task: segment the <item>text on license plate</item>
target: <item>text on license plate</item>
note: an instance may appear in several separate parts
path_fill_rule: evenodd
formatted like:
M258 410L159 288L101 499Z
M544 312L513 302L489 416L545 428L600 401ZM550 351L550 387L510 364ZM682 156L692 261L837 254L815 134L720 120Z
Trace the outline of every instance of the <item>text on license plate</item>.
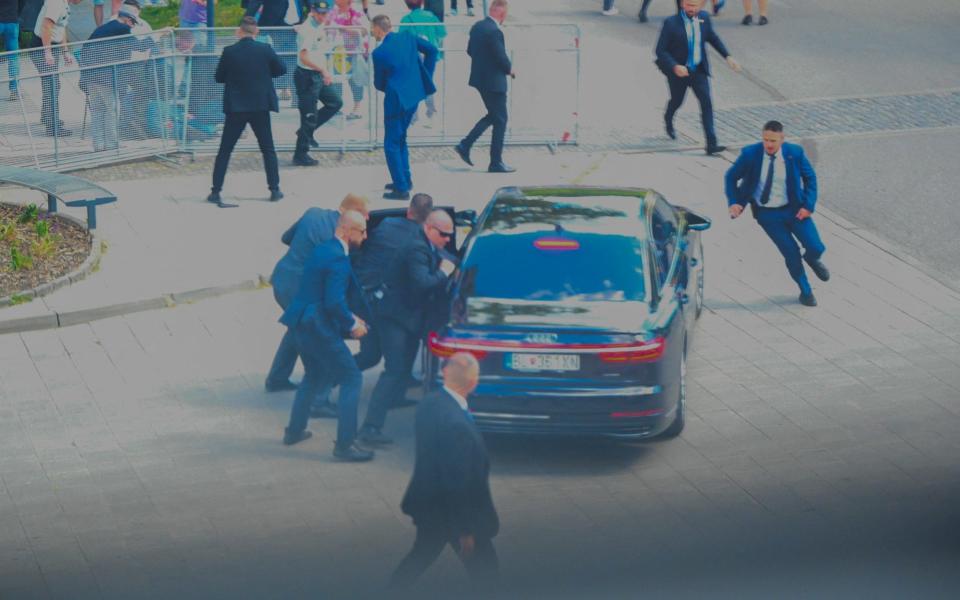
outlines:
M544 354L522 353L512 353L507 355L507 366L511 369L521 371L575 371L580 369L580 356L575 354Z

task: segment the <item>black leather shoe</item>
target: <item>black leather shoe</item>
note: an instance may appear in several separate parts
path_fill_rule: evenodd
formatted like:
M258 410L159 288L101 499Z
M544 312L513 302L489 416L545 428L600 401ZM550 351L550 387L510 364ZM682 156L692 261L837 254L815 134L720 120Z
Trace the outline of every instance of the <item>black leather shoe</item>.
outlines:
M716 145L718 146L710 147L706 148L706 154L711 156L717 154L721 153L727 149L727 147L722 145Z
M758 26L763 26L768 24L769 22L768 18L765 16L760 16L759 20L758 21Z
M222 201L222 199L219 192L211 192L206 199L208 203L209 202L215 204L220 204Z
M292 163L297 166L316 166L320 162L307 154L304 155L294 155L293 158Z
M675 129L672 123L665 123L665 130L668 137L673 140L677 140Z
M741 22L742 25L751 25L752 23L752 15L749 14L744 16Z
M489 168L488 167L488 172L493 173L512 173L516 171L516 169L502 162L495 164L491 164Z
M394 440L377 429L370 427L363 427L358 435L358 440L365 445L387 445L392 444Z
M277 383L273 383L269 381L265 381L265 390L268 392L275 392L296 390L298 387L298 385L289 380L285 380L285 381Z
M269 200L272 202L276 202L280 200L285 196L279 189L277 190L271 190Z
M390 410L397 409L401 409L417 405L419 403L416 401L406 397L392 403L389 407Z
M345 447L339 446L335 446L333 453L334 457L340 460L350 462L363 462L370 461L374 456L374 451L365 449L358 447L355 443Z
M470 149L463 146L461 141L461 143L455 146L455 150L459 156L464 162L470 166L473 166L473 163L470 157Z
M385 192L382 196L382 198L392 200L409 200L410 196L409 191L398 191L394 189L393 191Z
M817 307L817 301L815 297L812 293L806 294L801 293L799 297L799 302L803 305L809 307Z
M384 190L391 191L392 191L395 189L395 185L392 183L388 183L384 185Z
M337 407L328 402L323 404L312 406L309 413L311 418L318 418L337 419L339 415Z
M46 135L49 137L67 137L72 136L73 132L71 130L61 126L61 127L55 130L52 128L46 128Z
M300 432L292 433L286 430L283 439L283 444L288 446L293 445L306 440L312 437L312 432L308 430L304 430Z
M811 269L820 280L825 282L830 279L830 272L821 260L806 260Z

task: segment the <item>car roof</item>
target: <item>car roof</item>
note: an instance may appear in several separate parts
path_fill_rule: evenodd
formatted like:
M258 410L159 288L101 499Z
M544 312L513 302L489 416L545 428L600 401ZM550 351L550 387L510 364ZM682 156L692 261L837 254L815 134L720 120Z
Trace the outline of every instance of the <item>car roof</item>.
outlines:
M594 233L614 235L627 235L641 239L646 239L645 219L649 202L658 196L653 190L637 188L588 187L571 186L563 187L545 187L509 187L498 190L483 216L480 235L511 234L553 231L559 229L572 233Z

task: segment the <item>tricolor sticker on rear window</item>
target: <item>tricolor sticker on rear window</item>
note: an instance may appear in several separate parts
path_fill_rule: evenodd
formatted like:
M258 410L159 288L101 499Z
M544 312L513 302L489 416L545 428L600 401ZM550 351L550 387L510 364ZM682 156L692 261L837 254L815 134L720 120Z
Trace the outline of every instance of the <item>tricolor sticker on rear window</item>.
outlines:
M549 251L567 251L578 250L580 247L580 243L576 240L553 237L544 237L535 239L534 245L537 249Z

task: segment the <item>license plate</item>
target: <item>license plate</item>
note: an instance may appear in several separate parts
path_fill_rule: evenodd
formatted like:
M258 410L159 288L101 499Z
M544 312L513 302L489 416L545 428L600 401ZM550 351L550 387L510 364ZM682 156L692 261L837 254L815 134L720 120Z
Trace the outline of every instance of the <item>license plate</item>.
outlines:
M544 354L522 353L512 353L507 356L507 364L508 368L519 371L576 371L580 369L580 356L575 354Z

